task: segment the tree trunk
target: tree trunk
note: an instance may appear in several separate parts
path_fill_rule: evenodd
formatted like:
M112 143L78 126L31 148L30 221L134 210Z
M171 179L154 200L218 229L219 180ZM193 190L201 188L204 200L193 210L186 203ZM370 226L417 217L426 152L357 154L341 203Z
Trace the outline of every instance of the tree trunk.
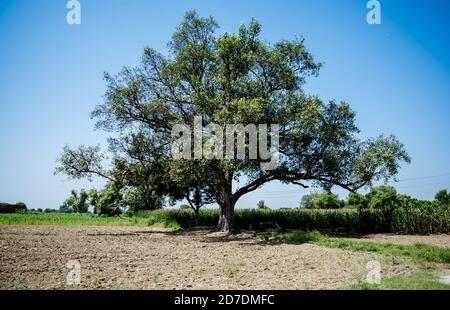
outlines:
M228 234L236 233L238 230L235 224L234 210L235 202L232 193L232 182L230 177L226 176L222 181L222 198L220 204L220 210L219 221L216 228L216 231L225 232L230 233Z
M234 203L230 200L232 199L227 199L228 202L220 206L220 210L219 221L216 230L222 232L226 232L231 234L237 232L237 229L235 225L234 210Z
M194 210L195 216L195 226L198 226L199 220L199 215L200 207L198 206L196 206Z

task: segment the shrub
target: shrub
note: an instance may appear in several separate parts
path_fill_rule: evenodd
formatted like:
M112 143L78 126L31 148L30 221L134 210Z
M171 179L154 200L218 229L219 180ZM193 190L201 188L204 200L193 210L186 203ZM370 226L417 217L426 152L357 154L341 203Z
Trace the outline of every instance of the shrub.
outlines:
M358 193L352 192L350 192L348 196L347 201L349 207L360 208L367 208L368 203L368 199L363 195Z
M345 204L342 200L340 200L338 195L327 191L324 192L309 194L302 197L300 204L300 208L313 209L336 209L343 208Z
M383 233L416 234L446 233L450 232L450 207L435 202L418 207L404 208L400 207L393 209L389 220L385 219L386 213L381 209L362 209L358 210L350 209L300 209L278 210L237 209L235 213L236 225L242 229L248 229L264 222L273 222L283 229L317 230L335 233ZM217 224L219 213L218 209L204 209L199 212L199 217L197 223L194 211L185 209L177 209L173 210L162 210L134 213L134 216L149 218L149 224L159 223L167 227L176 227L189 228L195 226L207 226L211 227Z
M445 189L438 191L435 195L435 200L440 203L445 204L449 204L450 202L450 193Z
M94 209L94 213L100 216L104 215L107 216L120 215L122 212L120 208L122 201L122 196L119 191L115 186L107 186L102 191L98 192L94 189L89 192L90 197L89 201Z
M324 192L320 193L316 196L315 203L319 209L338 209L343 207L345 203L341 200L340 200L338 195L330 192Z
M270 208L266 205L265 204L264 200L260 200L257 204L257 209L262 210L270 210Z
M76 190L72 190L71 192L71 196L68 197L63 203L60 207L60 209L67 210L71 209L73 212L82 213L87 213L89 205L88 206L88 202L89 194L83 189L81 189L79 195ZM42 212L42 209L38 209L38 211Z
M366 195L366 197L368 200L368 208L374 209L389 210L395 208L400 204L397 197L397 193L394 187L390 186L383 185L376 187L372 188L371 192Z
M16 205L16 213L27 213L27 207L25 203L21 202L17 202Z
M314 198L316 194L307 194L302 196L299 206L301 208L309 209L313 209L314 207Z
M398 206L400 208L417 208L421 206L423 204L418 200L413 198L407 195L399 195L397 196Z
M390 231L395 233L410 234L425 234L446 233L450 233L450 206L436 202L422 202L418 201L416 207L405 207L394 210L391 224Z
M59 208L59 212L64 213L73 213L73 210L71 206L65 203L63 203Z
M151 189L144 186L139 186L126 191L123 197L123 205L128 206L130 210L137 211L154 210L161 209L163 205L163 198Z

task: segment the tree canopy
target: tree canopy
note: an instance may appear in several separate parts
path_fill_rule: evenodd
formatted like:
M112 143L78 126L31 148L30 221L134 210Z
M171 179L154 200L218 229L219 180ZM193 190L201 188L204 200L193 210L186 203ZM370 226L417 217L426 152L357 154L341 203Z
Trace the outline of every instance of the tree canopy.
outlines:
M234 228L234 207L237 200L244 195L257 189L268 182L276 180L305 187L318 186L329 188L339 186L350 191L355 191L376 181L389 179L397 174L402 160L409 163L410 159L403 146L394 136L380 136L363 141L357 138L359 131L355 123L355 113L346 102L325 102L318 97L306 94L302 88L308 77L317 76L322 65L316 61L306 48L303 39L285 40L270 44L260 38L261 25L255 19L240 27L236 33L215 34L219 24L211 17L202 18L192 11L187 13L168 44L170 54L164 55L151 48L145 48L140 64L136 67L126 67L115 75L105 74L107 87L104 101L91 112L98 128L115 133L109 140L113 168L106 170L101 165L106 156L96 147L65 148L56 172L63 172L74 178L100 176L120 185L132 188L146 187L149 191L177 199L189 197L195 188L200 188L205 201L216 201L222 210L217 230L232 232ZM171 132L176 124L192 124L197 116L201 116L204 125L214 123L223 126L227 124L279 124L279 151L276 169L264 170L259 166L266 159L173 159L171 152L173 137ZM246 181L244 185L234 190L232 184L238 180Z

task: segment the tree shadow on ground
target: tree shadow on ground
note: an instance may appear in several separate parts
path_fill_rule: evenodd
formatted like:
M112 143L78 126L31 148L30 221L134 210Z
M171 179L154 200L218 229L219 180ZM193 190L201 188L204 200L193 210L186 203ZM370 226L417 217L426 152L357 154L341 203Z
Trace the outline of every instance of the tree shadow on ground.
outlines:
M164 229L140 230L135 230L128 232L112 232L102 233L104 232L96 233L88 233L87 236L131 236L160 234L172 236L196 236L211 232L212 227L193 227L195 228L190 228L178 230Z
M246 246L272 246L284 244L300 245L311 242L308 239L292 241L288 240L270 239L270 233L285 232L293 230L276 229L264 230L242 230L235 234L230 234L218 232L215 232L215 227L209 227L201 226L176 230L165 229L137 230L128 232L94 233L87 236L109 236L116 237L131 236L154 235L162 235L174 237L191 237L196 239L202 243L223 243L232 242L239 245ZM329 236L341 238L353 238L364 239L368 234L358 234L344 231L328 230L321 230L320 233ZM264 233L268 233L268 238L264 237Z

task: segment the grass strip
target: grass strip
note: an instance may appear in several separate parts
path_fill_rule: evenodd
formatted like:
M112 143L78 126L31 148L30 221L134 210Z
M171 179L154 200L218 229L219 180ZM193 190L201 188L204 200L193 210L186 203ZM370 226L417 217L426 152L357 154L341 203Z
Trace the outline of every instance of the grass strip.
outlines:
M408 245L399 245L388 243L379 243L363 241L356 241L339 238L330 237L321 235L319 232L315 231L303 232L305 231L292 231L288 232L255 233L257 236L265 240L273 240L290 242L295 243L309 243L332 248L337 248L355 251L375 252L387 255L400 256L407 256L415 262L418 263L429 262L450 264L450 250L434 246L422 244Z
M62 225L85 226L135 226L139 227L152 226L177 229L182 228L177 223L165 218L145 217L139 217L135 216L131 217L124 216L104 217L91 214L75 214L71 213L67 214L61 213L38 213L16 214L0 214L0 225Z
M424 269L416 272L409 276L396 276L388 278L382 279L380 284L376 284L362 283L350 286L349 289L358 290L450 290L450 285L440 281L438 272L434 270Z

